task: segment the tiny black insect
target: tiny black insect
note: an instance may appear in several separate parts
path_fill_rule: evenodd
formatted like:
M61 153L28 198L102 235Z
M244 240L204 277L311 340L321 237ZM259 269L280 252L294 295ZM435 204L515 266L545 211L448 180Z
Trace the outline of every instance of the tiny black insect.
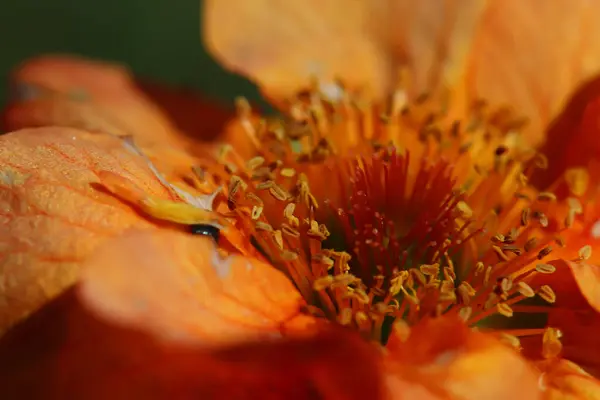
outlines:
M211 225L205 224L194 224L189 226L190 232L195 235L201 235L208 236L212 237L215 242L219 241L220 234L220 230L216 227Z

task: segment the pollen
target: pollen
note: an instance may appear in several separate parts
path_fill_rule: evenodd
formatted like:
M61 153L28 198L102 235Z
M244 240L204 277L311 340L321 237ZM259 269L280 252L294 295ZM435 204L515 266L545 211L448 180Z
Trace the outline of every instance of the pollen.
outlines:
M564 200L551 191L539 191L528 183L534 170L547 167L548 160L519 144L518 133L525 121L505 108L495 110L482 101L475 102L468 113L458 119L449 115L445 96L428 93L411 101L400 83L386 104L373 104L354 93L344 90L342 84L336 96L326 96L315 84L288 101L283 118L255 118L246 101L238 101L238 122L252 149L249 157L238 153L233 146L224 146L216 157L218 166L212 171L227 183L227 203L245 234L271 263L290 277L306 301L306 312L355 329L369 340L385 343L392 328L409 334L411 326L428 317L457 314L469 327L496 332L498 337L518 349L520 336L539 335L552 354L559 338L539 328L531 329L503 323L496 329L493 321L500 317L511 322L518 313L544 312L545 306L531 306L528 301L538 297L549 306L557 300L553 289L536 278L555 273L552 257L555 248L570 252L562 237L581 215L581 205L575 197ZM575 193L580 193L586 188L586 176L579 171L571 171L565 179ZM591 256L590 246L572 250L571 259L583 260ZM566 218L556 210L567 208Z

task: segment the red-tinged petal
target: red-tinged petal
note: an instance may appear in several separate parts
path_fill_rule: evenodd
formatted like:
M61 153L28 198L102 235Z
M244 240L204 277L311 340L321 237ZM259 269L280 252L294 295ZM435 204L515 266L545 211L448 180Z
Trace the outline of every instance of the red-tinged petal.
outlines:
M228 120L234 116L233 107L226 107L216 102L207 99L189 90L173 88L156 83L144 82L138 81L138 87L156 104L167 114L169 118L177 127L181 131L187 135L199 140L210 140L218 138Z
M538 363L538 367L542 373L540 380L540 387L544 390L543 400L596 400L600 399L600 381L592 377L574 363L566 360L550 360Z
M81 262L98 244L132 226L151 226L148 222L129 206L93 186L99 182L98 171L110 171L128 179L144 189L147 194L173 200L172 194L154 177L143 159L131 153L120 140L106 135L96 135L68 128L41 128L15 132L0 136L0 217L3 227L0 233L0 258L2 262L0 269L0 333L8 326L59 293L76 280Z
M491 336L472 331L459 320L451 318L425 319L410 330L408 338L402 336L409 332L398 331L393 332L387 347L389 352L386 362L388 388L393 398L402 399L453 399L494 400L515 399L532 400L540 398L536 373L520 355Z
M561 262L569 268L578 287L580 292L587 301L591 307L600 313L600 268L596 265L583 262L576 262L560 260L554 263L558 268L564 268L561 264Z
M559 329L561 333L560 341L562 346L561 357L570 360L586 370L589 373L597 377L600 377L600 337L597 333L600 329L600 315L597 311L588 307L579 309L561 308L556 308L551 310L548 315L548 326Z
M14 328L0 340L0 383L2 398L11 399L145 399L186 399L190 398L213 399L311 399L315 398L338 399L381 399L381 381L380 356L371 346L352 333L344 330L326 330L315 336L247 343L217 350L204 349L156 340L150 335L116 326L99 319L80 304L74 290L69 291Z
M537 186L546 187L555 182L568 168L579 167L587 167L591 161L600 159L600 148L598 138L600 134L600 126L598 117L600 113L600 78L595 78L588 82L585 82L569 100L563 111L557 116L548 128L546 135L546 141L540 150L550 159L548 170L540 171L534 178Z
M311 319L299 313L304 303L301 296L287 278L272 266L258 260L237 255L221 256L211 239L163 230L129 232L103 245L91 256L82 272L81 291L85 303L104 318L127 326L152 332L156 335L191 341L198 344L212 346L256 338L276 337L286 333L287 324L298 318L307 322Z

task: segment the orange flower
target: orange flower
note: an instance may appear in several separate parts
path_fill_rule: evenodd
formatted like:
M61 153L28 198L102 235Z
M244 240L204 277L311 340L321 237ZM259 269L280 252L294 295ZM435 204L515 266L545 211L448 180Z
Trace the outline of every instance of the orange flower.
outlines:
M165 164L179 167L162 175L144 154L153 150L139 134L140 149L103 133L116 134L107 126L92 140L112 142L125 159L142 166L146 179L137 180L107 164L103 156L117 150L109 146L98 147L99 160L90 162L86 142L77 140L72 152L85 155L85 170L96 172L79 182L68 173L71 163L44 159L56 130L31 139L38 168L27 169L27 177L7 177L7 198L18 192L19 182L33 182L35 186L6 207L10 222L33 213L24 203L36 200L59 214L72 201L73 193L54 201L35 198L36 182L54 172L68 188L78 184L123 206L134 223L117 225L118 238L93 241L72 265L73 277L79 276L76 286L12 329L0 342L0 382L11 395L101 398L120 392L129 398L163 397L278 398L542 399L599 397L595 341L585 327L599 324L597 255L598 181L591 170L563 170L543 191L529 183L536 170L546 168L548 160L530 149L542 139L542 127L559 112L574 84L597 70L592 48L564 36L552 51L537 47L536 61L550 66L542 71L531 67L531 57L518 47L506 49L503 38L508 28L535 41L540 33L528 22L537 10L532 3L461 2L455 9L427 1L411 7L402 3L330 3L316 11L305 4L262 2L207 2L208 41L225 64L256 79L285 114L279 119L254 117L247 102L238 101L238 118L231 126L232 143L206 159L194 160L180 151L181 145L161 136L156 142L175 148L183 158ZM557 24L555 32L567 31L595 6L584 2L550 5L542 11ZM47 282L36 261L26 266L15 256L14 271L31 273L34 279L14 292L20 299ZM586 61L567 78L551 62L576 52ZM57 225L56 218L42 229L24 231L29 243L37 243ZM60 228L60 244L77 243L76 229ZM281 20L261 20L267 6L279 7ZM395 81L393 68L403 60L407 73ZM18 145L28 137L25 131L6 136ZM28 354L41 329L50 335ZM165 191L157 194L145 186L148 180ZM341 40L333 50L316 44ZM499 101L509 101L514 109L493 107ZM222 184L225 196L199 195L213 193ZM26 389L32 379L40 382L39 389ZM492 56L512 62L505 69ZM528 129L517 111L532 119ZM76 278L54 287L57 293ZM492 106L474 98L483 94ZM50 256L53 268L63 260ZM306 86L311 73L320 78ZM10 172L14 160L1 164ZM542 93L549 81L554 90ZM34 311L42 300L24 310Z

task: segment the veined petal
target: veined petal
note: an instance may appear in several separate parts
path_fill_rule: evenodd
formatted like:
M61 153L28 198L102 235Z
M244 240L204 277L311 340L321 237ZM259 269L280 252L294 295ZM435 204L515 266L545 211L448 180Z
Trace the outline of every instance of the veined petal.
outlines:
M89 259L82 273L80 292L84 302L103 319L168 338L189 341L197 345L212 347L244 340L279 337L286 332L288 326L302 330L312 323L310 318L299 313L304 302L292 283L279 271L265 262L237 255L223 256L210 239L164 230L129 232L103 245Z
M98 244L132 226L145 227L152 225L129 206L97 188L99 171L109 171L128 179L144 189L147 194L161 198L175 200L174 196L156 178L148 168L144 159L131 153L119 139L105 135L96 135L74 129L54 127L24 130L0 136L0 217L3 227L0 233L0 284L0 332L58 294L76 280L81 262Z
M392 398L405 399L476 399L515 399L532 400L540 398L536 372L512 349L490 336L470 330L462 321L453 318L443 317L434 319L425 320L410 330L398 329L394 332L387 347L389 351L386 361L388 389Z
M79 302L75 290L71 289L12 330L0 340L0 384L5 398L49 399L82 398L93 400L120 397L131 399L158 399L191 398L214 399L263 398L310 399L316 398L360 400L381 398L381 378L380 355L357 335L344 330L328 330L309 337L297 337L239 344L221 349L200 348L172 342L156 341L152 334L127 329L108 323Z

